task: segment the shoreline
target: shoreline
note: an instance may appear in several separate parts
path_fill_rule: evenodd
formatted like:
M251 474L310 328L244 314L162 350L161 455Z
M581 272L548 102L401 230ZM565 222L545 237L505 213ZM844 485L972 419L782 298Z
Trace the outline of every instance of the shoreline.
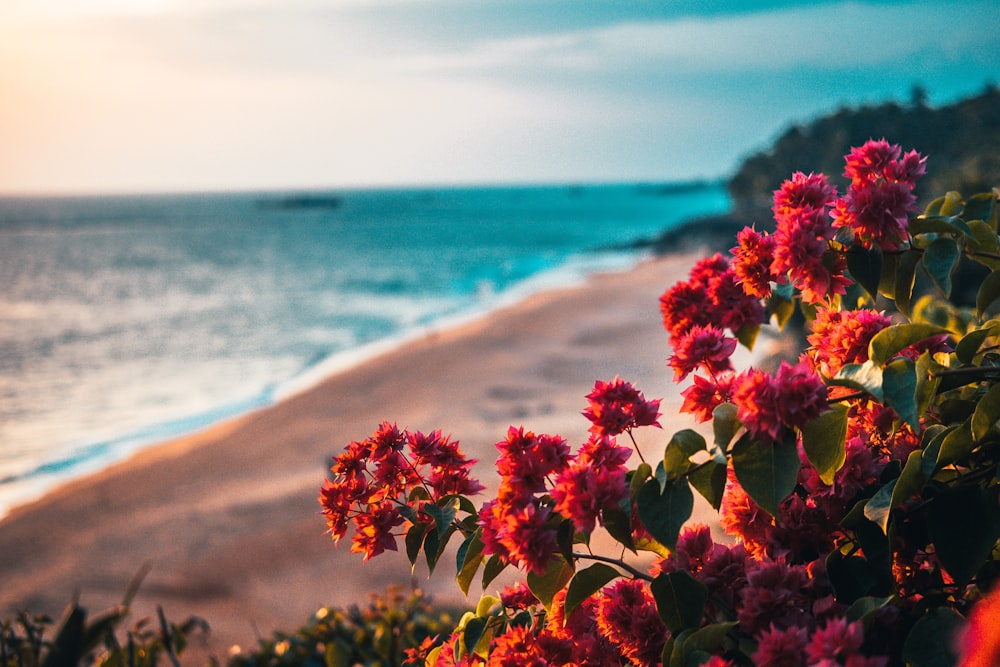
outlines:
M275 405L304 391L308 391L329 378L370 362L424 338L465 326L499 311L514 307L538 294L550 291L576 288L601 275L626 272L657 256L643 246L621 254L613 251L572 257L557 267L534 275L504 291L470 304L430 322L418 324L354 348L338 351L303 369L296 375L275 382L256 395L222 402L204 411L153 424L106 440L81 442L74 448L83 455L67 454L37 463L34 469L0 483L0 522L18 507L32 503L64 485L95 474L159 444L187 437L215 426Z
M351 440L366 438L384 418L414 430L441 429L461 442L463 452L480 461L475 471L489 488L495 487L493 443L503 438L509 424L564 436L574 449L585 440L588 423L580 414L595 380L609 380L616 375L634 383L649 398L662 398L663 429L641 429L637 434L642 451L655 456L675 430L701 425L676 412L681 399L665 360L669 354L658 308L658 297L669 285L684 278L700 252L645 259L626 271L590 275L583 284L540 292L452 328L442 328L326 378L271 405L180 438L143 449L104 470L58 486L38 501L13 509L0 523L0 587L5 591L0 619L22 608L57 616L75 591L92 614L119 602L131 577L147 563L152 567L133 604L133 620L154 614L158 603L172 620L199 615L213 628L203 650L223 658L229 645L253 646L258 635L300 627L319 606L364 603L368 591L413 584L404 555L388 553L364 565L346 542L335 548L326 534L316 498L331 457ZM432 580L418 568L415 581L441 604L470 605L456 586L446 558ZM713 520L706 503L696 514L696 520Z

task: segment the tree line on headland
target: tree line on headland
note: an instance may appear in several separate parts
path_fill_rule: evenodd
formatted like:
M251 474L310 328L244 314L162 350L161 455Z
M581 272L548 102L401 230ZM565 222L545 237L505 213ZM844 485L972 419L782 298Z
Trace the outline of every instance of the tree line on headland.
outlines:
M930 107L923 88L915 87L909 103L889 102L855 108L844 106L834 112L807 122L793 124L769 146L748 156L725 183L732 202L732 210L726 214L699 218L694 224L668 230L652 244L654 251L663 253L701 245L727 249L734 234L746 225L754 225L759 229L769 229L773 224L771 209L773 192L795 171L826 173L841 192L847 182L842 176L844 155L870 138L884 138L907 149L913 148L930 157L917 196L953 191L966 194L988 191L1000 182L1000 100L1000 85L988 84L980 93L943 106Z

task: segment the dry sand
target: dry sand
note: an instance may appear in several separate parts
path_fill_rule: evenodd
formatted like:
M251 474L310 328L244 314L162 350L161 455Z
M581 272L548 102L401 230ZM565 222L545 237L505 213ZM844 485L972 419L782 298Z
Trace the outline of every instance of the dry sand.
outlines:
M649 458L658 459L670 433L694 424L677 410L681 400L666 363L669 352L658 309L658 297L670 284L685 278L696 254L646 261L628 272L595 277L581 287L545 293L461 327L441 331L331 378L280 403L188 437L148 449L98 474L64 485L37 502L14 510L0 525L0 619L22 609L58 615L75 591L86 608L95 613L119 601L129 580L147 562L151 567L134 605L134 619L153 614L158 603L172 621L195 615L207 620L213 630L202 649L224 658L229 646L253 647L258 636L300 627L319 606L364 602L368 591L411 582L408 565L400 554L385 554L366 564L343 543L336 548L326 534L316 497L332 456L351 440L366 438L384 418L415 431L440 429L458 439L467 455L479 459L479 478L493 485L494 443L503 438L509 424L565 436L574 447L585 440L588 423L580 414L595 380L619 376L634 383L648 398L663 397L663 430L640 429L640 443ZM418 569L415 580L441 603L466 602L454 581L453 562L446 557L432 579ZM698 510L703 521L712 518L706 504Z

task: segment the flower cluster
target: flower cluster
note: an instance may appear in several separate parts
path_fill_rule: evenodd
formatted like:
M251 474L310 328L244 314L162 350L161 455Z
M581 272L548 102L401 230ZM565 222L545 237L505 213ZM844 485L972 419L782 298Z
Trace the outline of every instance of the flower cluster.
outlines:
M736 272L728 259L718 252L714 256L698 261L690 272L688 281L680 282L666 291L660 298L660 307L664 325L674 344L696 326L715 326L736 333L747 327L755 327L764 322L765 310L758 299L746 293L738 284Z
M469 475L475 460L466 459L460 450L459 444L437 431L427 434L399 430L395 424L383 422L372 436L362 441L351 442L344 453L334 458L331 470L335 479L324 482L319 499L331 534L336 542L345 536L351 523L356 527L351 551L364 554L367 560L385 551L398 549L394 529L418 517L425 503L434 502L450 495L474 495L485 488ZM410 519L404 518L404 508L409 508Z
M629 498L625 466L633 450L618 445L612 436L594 434L572 457L565 439L510 427L507 439L495 444L500 453L496 466L501 476L497 497L484 505L479 515L485 554L498 554L503 560L537 573L545 571L556 548L557 529L562 519L570 520L577 531L592 533L605 508L617 508ZM613 383L600 383L590 398L597 421L612 413L611 421L618 426L656 425L655 418L659 400L646 402L635 388L616 379ZM594 396L611 387L609 401L602 402Z
M582 414L592 423L590 431L597 435L614 436L632 428L642 426L660 426L658 422L660 400L647 401L642 394L632 384L616 377L610 382L597 381L593 391L587 395L589 406Z
M425 646L437 665L647 665L670 664L855 667L902 664L914 633L939 633L965 614L972 622L954 645L969 666L996 662L1000 633L989 624L1000 605L996 587L1000 524L997 506L997 323L946 304L933 313L914 296L914 269L921 261L938 286L945 261L963 252L995 271L999 201L995 193L962 203L953 197L938 199L939 217L910 227L914 183L924 171L924 158L883 141L869 141L846 156L847 193L841 197L823 174L797 172L773 194L774 233L745 228L729 254L707 257L660 297L660 313L673 350L668 362L677 383L689 380L680 410L712 423L712 440L690 428L669 439L662 461L627 469L632 451L615 440L641 426L660 426L661 400L650 400L623 379L595 383L583 415L590 421L589 438L573 455L565 439L513 427L497 445L500 481L496 496L477 510L468 502L455 504L469 515L448 525L466 539L459 553L459 581L465 585L484 562L484 587L507 564L527 572L527 582L500 592L500 611L490 597L439 647ZM395 546L394 528L442 516L447 501L479 490L455 444L436 432L424 437L384 423L372 438L352 445L336 460L321 498L331 531L339 540L352 520L357 528L353 549L370 557ZM749 346L770 314L782 326L798 306L805 318L808 348L794 361L782 360L774 371L734 368L732 357L738 342ZM707 525L690 525L695 490L717 509L728 540L716 543ZM601 527L619 544L614 557L595 552L602 542L591 537ZM848 275L848 255L867 292L878 278L880 294L868 300ZM649 568L627 555L641 549L660 556ZM978 310L996 294L995 284L977 295ZM883 294L901 305L895 315Z
M846 158L845 176L850 179L850 186L844 197L838 199L833 214L833 226L850 228L863 246L894 250L905 240L908 226L908 214L916 209L916 198L912 192L917 179L925 172L926 159L913 150L901 155L901 148L883 140L870 140L860 147L853 148Z

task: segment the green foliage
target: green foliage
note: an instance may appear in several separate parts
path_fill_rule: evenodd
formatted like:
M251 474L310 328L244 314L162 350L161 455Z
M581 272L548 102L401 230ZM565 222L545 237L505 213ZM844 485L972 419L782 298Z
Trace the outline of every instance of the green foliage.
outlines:
M406 595L398 589L391 589L385 593L374 595L367 606L351 606L345 609L332 607L323 608L316 612L306 625L292 633L276 632L272 637L262 640L255 650L231 656L227 663L229 667L273 667L282 666L351 667L358 665L386 667L404 665L407 650L422 646L428 647L437 636L449 636L455 627L455 619L446 611L434 610L428 598L418 591Z
M152 667L165 664L180 665L179 658L187 647L188 637L195 632L208 633L208 626L203 620L193 617L180 624L169 622L159 607L156 622L143 618L125 632L123 643L118 636L129 611L130 594L124 603L92 617L75 601L68 606L57 627L49 616L31 616L26 613L19 614L16 620L7 620L0 623L0 667L74 667L88 665L103 667Z

